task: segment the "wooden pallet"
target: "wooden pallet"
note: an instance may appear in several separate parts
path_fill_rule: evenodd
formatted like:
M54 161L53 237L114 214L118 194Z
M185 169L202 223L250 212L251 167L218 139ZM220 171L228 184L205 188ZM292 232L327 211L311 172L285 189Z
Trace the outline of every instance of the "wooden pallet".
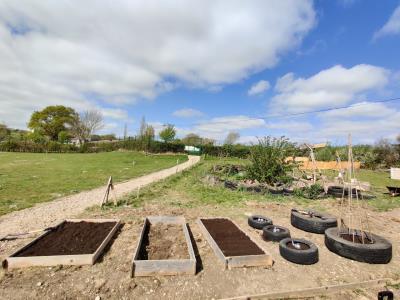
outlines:
M252 237L247 234L233 221L229 218L219 217L215 217L213 218L198 218L197 223L208 242L215 254L224 265L225 269L229 269L239 267L264 266L272 266L273 262L271 255L256 242ZM204 219L217 219L215 218L221 219L220 218L229 220L242 231L245 235L249 237L251 241L255 243L265 254L257 255L247 255L227 257L223 253L216 242L210 234L206 228L201 220Z
M94 253L77 255L65 255L43 256L34 256L18 257L16 255L30 246L51 232L52 231L47 231L26 245L19 249L3 261L3 267L10 269L20 268L24 267L41 266L73 265L93 265L97 259L101 254L106 246L111 240L120 225L120 219L66 219L55 226L56 228L66 222L94 222L98 223L109 222L115 222L115 225Z
M144 276L169 275L179 275L184 274L195 275L196 271L196 259L186 222L185 218L181 216L150 216L145 218L137 246L134 252L132 262L131 277ZM185 237L189 254L189 259L177 259L155 260L141 260L139 256L145 232L147 226L158 223L169 224L181 224Z

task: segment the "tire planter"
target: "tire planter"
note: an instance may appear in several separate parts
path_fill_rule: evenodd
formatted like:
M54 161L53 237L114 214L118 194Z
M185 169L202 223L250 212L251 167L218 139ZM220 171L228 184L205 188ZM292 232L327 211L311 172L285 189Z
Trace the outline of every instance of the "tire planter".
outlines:
M303 239L299 239L285 238L280 241L279 248L281 256L287 260L296 264L309 265L317 263L319 259L318 249L315 244L309 241ZM299 246L299 248L294 247L292 242Z
M273 225L268 225L263 228L263 239L267 241L273 241L278 242L285 238L286 238L290 237L290 233L289 229L286 228L281 226Z
M295 227L302 230L309 232L315 233L322 234L324 233L326 229L333 227L337 227L337 219L330 215L317 212L312 210L308 210L309 214L303 214L295 210L291 210L291 224Z
M271 225L273 224L272 220L266 217L259 215L253 215L248 218L248 225L256 229L262 230L265 226Z
M389 263L392 257L392 245L389 241L382 237L374 234L369 234L372 238L374 242L372 243L364 244L357 242L350 241L339 235L339 228L330 228L325 231L325 244L328 249L333 252L343 257L362 262L373 264L385 264Z

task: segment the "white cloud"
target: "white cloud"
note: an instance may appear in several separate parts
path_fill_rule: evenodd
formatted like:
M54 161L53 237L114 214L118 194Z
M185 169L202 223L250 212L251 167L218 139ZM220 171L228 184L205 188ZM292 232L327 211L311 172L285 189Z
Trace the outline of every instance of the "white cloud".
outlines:
M183 118L189 118L200 117L204 115L201 111L195 109L189 108L186 108L178 110L174 112L173 111L173 116Z
M260 94L262 93L270 88L270 84L268 81L264 80L260 80L260 81L252 85L250 89L248 91L248 95L252 96L255 95Z
M394 11L389 19L385 24L384 26L374 33L373 39L375 40L379 38L387 35L391 35L400 34L400 4Z
M387 117L396 113L395 109L387 107L384 103L368 102L360 102L352 105L346 108L324 112L319 114L320 119L348 119L355 118L359 119L372 118L382 118Z
M268 122L265 126L266 128L276 130L280 130L286 132L306 132L312 130L313 128L312 124L306 121L300 121L284 120L286 121Z
M304 36L315 24L315 13L312 0L238 1L214 1L210 0L194 1L130 1L106 2L94 0L80 1L58 1L2 0L0 4L0 118L12 126L23 127L33 109L38 109L50 104L63 104L79 109L85 109L100 102L127 104L142 98L153 98L182 84L210 88L238 81L254 73L277 64L281 55L299 44Z
M242 130L251 129L263 128L265 125L265 121L262 119L252 118L247 116L241 115L235 116L228 116L218 117L207 120L202 121L190 127L177 127L177 134L182 137L190 133L194 133L204 137L213 139L219 142L223 141L228 133L231 131L239 132L239 134Z
M278 94L271 99L270 105L273 110L281 112L301 112L330 107L335 107L345 105L349 103L362 93L383 88L388 83L390 72L383 68L365 64L361 64L350 68L344 68L343 66L337 65L329 69L324 70L308 78L295 78L294 73L289 73L278 79L275 88Z
M128 112L125 110L121 109L103 108L102 110L101 108L101 113L102 113L104 117L109 118L120 120L122 120L123 121L128 119Z

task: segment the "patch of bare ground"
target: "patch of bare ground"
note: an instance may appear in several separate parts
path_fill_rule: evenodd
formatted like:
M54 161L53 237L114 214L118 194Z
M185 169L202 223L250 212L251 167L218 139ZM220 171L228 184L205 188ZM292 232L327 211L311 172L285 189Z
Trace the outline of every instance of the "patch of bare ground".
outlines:
M154 260L179 259L188 259L189 257L188 250L185 239L183 230L181 225L156 223L149 226L147 234L144 238L142 246L141 259Z
M338 256L328 250L324 244L324 236L305 232L290 226L290 209L295 205L274 203L265 203L250 201L234 207L207 205L200 207L179 207L171 205L164 197L146 203L142 208L122 207L114 209L86 211L81 217L100 218L121 218L126 224L103 257L94 266L72 267L32 268L3 272L0 281L0 299L25 299L29 298L52 299L94 299L97 295L104 299L203 299L220 298L292 290L390 277L397 280L400 278L400 223L395 221L400 218L400 210L385 212L365 211L370 214L370 224L372 232L378 232L393 242L393 260L387 265L373 265L352 261ZM131 259L138 240L144 217L157 214L164 215L184 215L191 230L198 261L198 271L196 275L130 278ZM255 267L226 270L214 254L195 222L197 217L229 217L258 242L264 251L271 253L275 264L270 268ZM291 263L280 257L277 243L263 241L259 231L248 227L246 214L255 213L271 217L275 224L289 228L293 237L309 239L319 247L320 259L317 264L305 266ZM376 299L377 288L373 287L369 289L362 289L328 296L323 299ZM27 242L25 239L1 243L0 256L5 256ZM333 200L324 200L317 203L320 208L338 217L339 204ZM191 200L175 192L170 195L172 202L186 203ZM399 290L394 289L396 297L400 297Z

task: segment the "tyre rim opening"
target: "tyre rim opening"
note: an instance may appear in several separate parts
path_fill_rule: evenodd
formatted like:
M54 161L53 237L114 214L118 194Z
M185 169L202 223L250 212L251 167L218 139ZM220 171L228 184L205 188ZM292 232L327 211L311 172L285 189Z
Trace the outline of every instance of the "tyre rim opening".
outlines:
M302 242L296 241L290 241L287 243L287 247L291 249L298 250L306 250L310 249L310 246Z
M374 240L370 237L364 232L354 232L348 231L350 232L343 232L339 233L339 236L344 239L351 242L359 244L374 244Z
M273 227L272 230L272 232L277 233L283 231L282 229L281 231L281 229L277 227Z

